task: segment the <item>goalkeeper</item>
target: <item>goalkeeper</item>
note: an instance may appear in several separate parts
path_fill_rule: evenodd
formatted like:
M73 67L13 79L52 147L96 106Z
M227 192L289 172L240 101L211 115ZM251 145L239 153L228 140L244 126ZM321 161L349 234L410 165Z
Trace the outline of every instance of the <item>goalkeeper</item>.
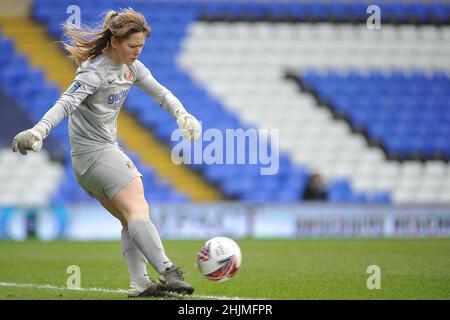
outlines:
M43 141L49 134L65 117L69 117L69 132L71 144L71 156L74 173L79 184L88 194L95 198L113 215L120 220L123 227L121 235L121 250L129 271L131 280L128 297L155 296L166 296L172 293L191 294L194 290L192 286L184 280L181 270L173 264L166 255L158 233L150 218L148 204L144 196L142 176L129 158L118 145L116 137L118 114L131 87L135 84L147 93L176 120L186 139L195 140L201 135L201 127L196 118L188 113L178 99L167 89L155 80L150 71L137 59L151 30L143 15L129 8L119 12L109 11L104 18L102 29L97 31L76 29L65 26L66 35L73 41L64 45L79 66L75 79L54 105L33 128L19 133L13 140L12 149L26 155L28 150L41 151ZM147 274L147 261L159 272L159 282L152 281Z

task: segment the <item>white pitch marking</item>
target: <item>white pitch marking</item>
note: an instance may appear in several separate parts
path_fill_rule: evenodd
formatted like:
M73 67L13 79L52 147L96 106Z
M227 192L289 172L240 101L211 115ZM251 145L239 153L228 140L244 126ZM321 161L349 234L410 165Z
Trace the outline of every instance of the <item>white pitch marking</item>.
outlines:
M0 282L0 287L12 287L25 288L48 289L58 290L81 291L101 292L110 293L118 293L123 294L127 293L127 290L119 289L118 290L98 288L85 288L75 289L50 285L28 284L24 283L22 284L18 283L14 283ZM198 295L192 295L193 298L203 299L226 300L266 300L268 299L256 298L231 297L223 296Z

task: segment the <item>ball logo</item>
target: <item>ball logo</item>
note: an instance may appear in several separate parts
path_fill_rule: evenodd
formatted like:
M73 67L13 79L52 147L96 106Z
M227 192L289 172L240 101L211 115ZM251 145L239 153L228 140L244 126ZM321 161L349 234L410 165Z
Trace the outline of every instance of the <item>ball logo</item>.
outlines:
M216 249L216 255L221 255L225 254L225 251L222 245L220 244L219 244Z

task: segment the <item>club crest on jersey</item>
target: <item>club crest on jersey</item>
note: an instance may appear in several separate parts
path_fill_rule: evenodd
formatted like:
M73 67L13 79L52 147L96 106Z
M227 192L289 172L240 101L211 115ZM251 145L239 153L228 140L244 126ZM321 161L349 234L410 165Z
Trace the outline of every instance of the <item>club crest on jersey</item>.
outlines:
M68 94L71 94L77 91L81 86L81 82L77 81L74 81L67 91Z
M124 79L128 81L132 81L133 79L133 78L130 71L128 69L124 74Z

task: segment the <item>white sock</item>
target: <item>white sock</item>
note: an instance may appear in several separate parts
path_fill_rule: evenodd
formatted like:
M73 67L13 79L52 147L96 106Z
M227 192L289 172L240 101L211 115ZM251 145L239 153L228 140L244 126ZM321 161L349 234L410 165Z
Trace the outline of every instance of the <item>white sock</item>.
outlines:
M135 244L147 259L158 272L161 273L167 269L169 267L173 264L165 254L163 246L161 240L157 231L153 223L148 219L143 219L139 218L135 219L128 224L129 233Z
M146 287L151 281L149 278L147 271L147 261L144 255L139 250L134 243L130 236L128 231L123 229L121 233L121 245L122 255L126 262L130 276L131 284L133 287L133 284L142 287Z

